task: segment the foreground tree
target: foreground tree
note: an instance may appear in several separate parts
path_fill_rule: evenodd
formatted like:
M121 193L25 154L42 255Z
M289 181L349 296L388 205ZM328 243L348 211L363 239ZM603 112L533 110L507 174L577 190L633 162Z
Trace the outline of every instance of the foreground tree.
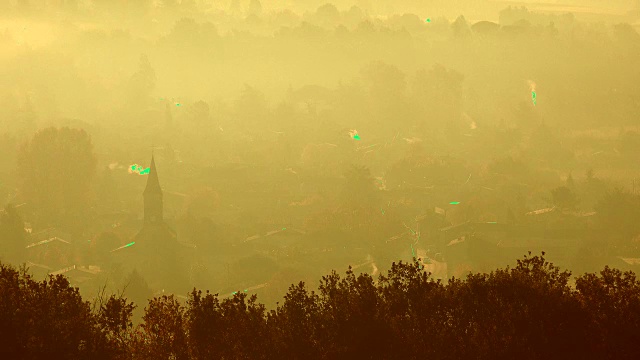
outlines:
M577 297L591 317L590 328L593 337L589 344L589 350L592 355L601 359L640 359L640 282L632 272L623 273L619 270L606 267L598 274L585 274L576 280Z
M47 280L36 282L23 267L19 270L0 263L0 359L116 359L126 351L124 338L117 340L131 326L128 317L132 305L120 298L112 297L102 306L98 306L99 312L92 312L90 303L82 300L77 288L70 287L68 280L62 276L50 276Z
M138 337L139 343L137 344L138 358L143 359L166 359L173 358L177 360L188 359L188 349L186 335L184 331L185 315L184 317L185 309L172 294L169 296L164 296L150 300L143 319L142 330L141 336Z
M35 282L23 271L0 265L0 357L14 359L57 358L88 359L352 359L436 358L441 359L638 359L640 355L640 285L634 274L606 268L599 274L586 274L576 280L575 290L568 284L571 274L546 261L543 256L524 256L514 268L498 269L489 273L470 274L466 279L452 279L445 285L430 276L419 261L394 263L389 271L375 282L369 274L355 276L351 268L343 278L335 272L322 278L318 293L308 290L303 282L291 286L282 303L268 313L255 297L239 292L221 300L214 294L193 290L184 304L173 296L163 296L149 301L143 323L135 332L130 321L134 306L121 297L113 296L90 309L64 277L59 276L40 283Z

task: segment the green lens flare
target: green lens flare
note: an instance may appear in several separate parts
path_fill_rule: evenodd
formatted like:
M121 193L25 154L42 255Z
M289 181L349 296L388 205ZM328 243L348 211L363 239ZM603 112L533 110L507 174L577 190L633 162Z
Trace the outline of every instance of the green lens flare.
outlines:
M144 175L149 174L150 170L150 167L147 167L146 169L142 167L137 164L133 164L130 168L130 173L136 173L140 175Z
M536 92L534 91L532 91L532 100L534 107L536 104Z

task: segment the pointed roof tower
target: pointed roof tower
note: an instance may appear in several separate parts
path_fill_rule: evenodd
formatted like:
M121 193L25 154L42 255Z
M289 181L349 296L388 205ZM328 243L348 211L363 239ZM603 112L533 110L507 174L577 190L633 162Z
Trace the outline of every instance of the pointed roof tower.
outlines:
M152 153L152 157L150 166L150 170L146 186L144 192L145 195L151 193L162 193L157 173L156 166L153 154Z
M144 220L145 224L158 224L163 222L163 197L162 190L159 183L155 161L153 155L152 156L146 187L143 193L144 201Z

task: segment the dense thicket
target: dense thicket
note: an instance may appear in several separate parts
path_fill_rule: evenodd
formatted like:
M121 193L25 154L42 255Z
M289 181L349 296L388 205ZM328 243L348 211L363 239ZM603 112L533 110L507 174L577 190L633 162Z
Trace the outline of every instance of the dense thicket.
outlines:
M471 274L465 279L453 279L446 284L434 280L417 263L394 263L390 271L376 280L366 274L356 276L350 268L343 278L335 272L322 278L317 292L308 290L303 282L291 286L278 308L268 312L256 297L240 292L229 298L219 299L217 295L193 289L184 305L173 296L156 297L148 302L141 326L134 327L130 321L133 305L120 296L91 304L83 300L62 275L40 282L34 281L24 269L19 270L0 264L0 352L11 359L52 358L203 359L358 359L362 358L499 359L640 359L640 283L632 272L623 273L607 267L598 274L585 274L571 281L571 274L546 261L543 256L526 256L513 268L499 269L488 274Z

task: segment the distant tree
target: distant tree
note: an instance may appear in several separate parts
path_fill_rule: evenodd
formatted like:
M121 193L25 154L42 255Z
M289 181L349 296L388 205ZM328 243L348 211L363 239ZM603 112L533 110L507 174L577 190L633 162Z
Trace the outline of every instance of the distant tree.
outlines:
M460 73L452 69L448 69L437 63L433 68L428 71L422 69L417 72L414 82L413 90L415 100L419 105L422 115L420 118L427 124L431 126L444 126L452 131L462 128L461 120L463 95L463 86L464 76Z
M532 156L543 159L548 162L558 166L570 166L575 157L573 151L565 146L564 145L554 129L543 123L532 130L528 146L528 150Z
M249 14L255 15L258 16L262 15L263 8L261 2L258 0L250 0L249 5Z
M594 171L592 168L590 168L585 172L585 176L588 183L589 182L593 180L595 178Z
M345 14L345 22L348 27L351 28L355 27L365 19L365 14L362 8L356 5L353 5Z
M456 38L465 39L471 37L472 34L471 29L469 25L464 16L460 15L452 24L451 27L453 31L453 33Z
M134 303L138 305L133 314L133 319L137 322L142 319L143 310L146 305L153 297L153 292L144 278L135 268L124 280L121 285L121 289L123 289L123 294Z
M371 204L372 200L375 198L377 189L375 185L374 180L369 169L363 166L355 165L351 165L345 174L345 180L342 197L345 203L351 206L356 206L366 204Z
M369 105L372 109L370 124L374 121L382 136L387 131L395 131L399 125L398 120L408 116L407 110L408 110L406 94L407 85L406 80L406 75L399 69L396 66L382 62L375 62L363 68L362 73L369 92Z
M165 107L165 113L164 118L165 124L165 128L167 131L171 131L173 129L174 123L171 107L171 106L168 102Z
M233 15L237 15L240 13L241 9L240 0L231 0L229 4L229 13Z
M180 6L183 10L192 11L196 11L197 9L197 4L195 0L183 0L180 2Z
M92 182L95 176L95 159L91 137L82 129L58 128L51 127L38 131L29 142L25 143L19 151L18 160L18 171L21 181L20 192L29 207L35 211L35 225L40 227L51 226L63 226L75 231L80 231L87 222L92 199Z
M31 1L32 0L17 0L17 4L19 9L23 11L25 11L30 10L32 6Z
M201 187L197 187L192 190L186 201L186 211L193 216L197 218L204 217L212 217L213 213L219 205L219 194L210 187L203 186Z
M99 234L93 241L92 245L95 257L95 260L98 264L105 265L109 263L111 258L111 251L123 245L120 237L114 233L110 231L106 231Z
M454 158L435 158L427 154L423 147L419 144L411 144L407 155L392 165L385 175L385 178L389 187L395 189L409 189L422 188L436 184L443 184L448 183L453 179L461 179L463 183L468 177L469 173L467 168L458 160Z
M174 8L178 5L179 1L177 0L161 0L160 4L162 7L169 8Z
M621 152L627 156L631 155L632 156L636 154L640 151L640 133L633 131L627 131L620 135L618 140L619 144L618 146Z
M22 219L12 204L5 205L4 211L0 211L0 255L5 262L9 262L15 264L19 264L26 261L26 256L27 234L25 230L24 223Z
M93 5L98 9L103 11L106 10L112 10L115 6L114 2L111 0L92 0Z
M612 191L606 193L604 197L599 200L593 208L597 213L597 220L600 226L606 230L610 240L617 240L617 244L628 241L640 233L640 225L637 220L640 216L640 198L620 188L617 188Z
M328 3L320 6L316 11L316 16L322 25L326 27L332 27L336 26L340 19L340 13L335 5Z
M575 194L569 187L565 186L560 187L556 188L551 191L552 199L553 204L557 207L562 210L570 210L574 209L577 205L578 201Z
M185 228L180 236L188 242L193 244L203 251L214 251L218 252L223 251L221 247L222 243L221 233L218 226L210 217L202 216L197 216L191 213L187 213L183 218Z
M100 209L102 211L108 212L117 211L120 207L118 186L113 176L113 171L107 165L102 172L96 187L96 204Z
M161 43L169 45L172 50L178 48L188 54L200 54L211 55L211 51L219 38L218 32L215 26L209 22L199 23L194 19L190 17L185 17L177 21L168 35L161 40Z
M575 182L571 173L572 172L570 172L567 177L566 181L565 182L566 185L569 189L574 190L575 188Z
M133 300L138 304L144 304L152 297L152 292L147 283L135 268L124 281L124 290L126 295Z
M640 47L640 35L635 28L631 25L627 23L623 23L614 25L614 33L615 39L619 41L625 45L625 46L637 48Z
M146 107L149 102L152 93L156 85L156 76L155 72L146 54L142 54L140 57L138 70L133 74L129 82L129 88L128 100L131 106L137 109L146 110Z
M512 208L509 207L507 213L507 221L505 221L509 224L517 224L518 221L516 217L514 212L513 212Z
M254 129L264 126L263 120L264 121L269 112L268 104L263 93L253 87L246 84L245 85L239 97L236 102L234 111L238 125L242 129Z
M2 172L9 173L15 171L16 167L16 155L18 147L18 142L16 136L7 132L0 135L0 153L4 154L0 159L0 171ZM3 191L12 190L7 188L7 185L0 180L0 196L2 196Z
M188 110L189 112L189 116L194 123L199 124L208 124L210 119L210 108L207 102L201 100L196 102L190 106Z
M154 0L130 0L122 4L127 7L125 8L129 14L136 16L143 16L147 14L151 9L154 5Z
M17 114L17 129L20 134L28 136L32 134L32 132L36 130L38 117L33 105L33 103L30 96L27 96L24 103L20 108Z

